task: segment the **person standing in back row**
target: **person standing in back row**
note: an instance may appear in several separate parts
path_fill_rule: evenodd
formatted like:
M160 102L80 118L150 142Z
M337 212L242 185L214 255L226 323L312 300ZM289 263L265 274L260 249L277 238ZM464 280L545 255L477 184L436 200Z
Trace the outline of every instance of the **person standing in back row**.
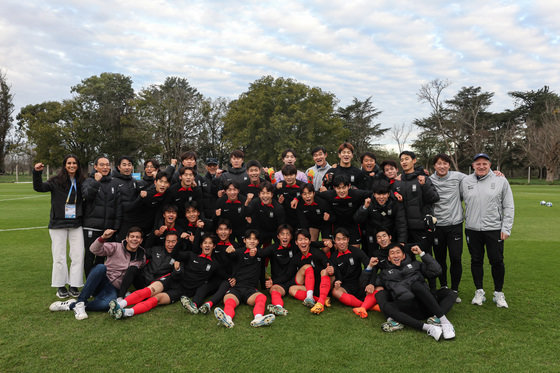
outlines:
M461 191L465 205L465 232L468 248L471 255L471 271L476 289L472 304L481 305L486 300L483 288L483 273L484 251L486 249L494 282L494 292L493 300L499 308L508 308L503 291L505 268L503 260L504 242L511 234L514 218L514 203L512 191L506 178L498 177L490 170L491 164L489 156L483 152L474 156L472 165L474 172L462 180Z

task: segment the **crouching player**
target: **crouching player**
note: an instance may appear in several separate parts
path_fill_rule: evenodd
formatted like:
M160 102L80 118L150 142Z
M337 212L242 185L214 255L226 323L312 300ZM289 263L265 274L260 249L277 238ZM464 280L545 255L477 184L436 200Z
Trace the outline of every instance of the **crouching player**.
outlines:
M147 287L134 292L124 299L115 299L109 302L109 312L112 317L116 319L121 319L124 317L129 317L149 311L159 305L166 305L178 301L184 294L200 301L207 295L200 289L205 289L201 286L208 281L215 273L218 269L217 265L213 262L211 256L217 240L215 236L211 235L203 237L201 245L201 254L197 255L192 252L183 252L183 262L176 261L174 264L175 271L171 275L160 279L154 282ZM125 308L129 306L133 307Z
M214 311L215 316L221 324L228 328L234 327L233 319L237 305L242 302L254 307L253 310L254 318L251 322L251 326L256 327L269 325L276 319L274 314L264 315L266 303L266 296L257 290L260 274L262 258L258 255L259 234L257 230L250 229L246 231L244 241L246 247L235 251L231 246L227 249L235 255L234 274L236 285L229 289L224 298L224 309L216 307Z
M311 308L311 313L318 314L322 313L325 305L330 306L327 297L330 290L331 280L326 269L329 265L327 257L323 251L310 245L324 246L322 242L311 242L310 232L306 229L298 229L296 232L296 244L301 252L294 259L294 264L296 272L295 279L295 284L289 288L290 295L299 300L303 300L303 304ZM319 294L319 297L314 297L315 292Z
M454 327L445 315L451 308L455 301L457 294L448 289L442 289L448 293L439 295L439 302L431 292L425 280L426 276L437 276L441 271L441 266L430 255L425 253L416 245L410 249L415 254L420 255L422 262L414 261L404 253L403 248L398 244L392 244L389 248L388 261L390 262L385 268L381 270L376 280L376 284L384 287L390 293L392 301L382 302L380 306L383 313L398 322L416 329L425 331L437 341L443 333L444 339L451 339L455 337ZM429 318L425 324L421 319ZM393 331L386 328L382 326L385 331Z
M362 263L365 268L364 270L367 274L372 273L374 265L363 251L353 247L349 248L349 234L347 230L343 228L338 228L335 232L334 242L337 252L331 258L332 267L329 267L328 274L335 276L334 286L331 294L343 304L352 307L355 314L362 318L368 317L367 311L373 308L376 303L374 285L375 276L367 276L369 283L365 284L360 280L362 278Z

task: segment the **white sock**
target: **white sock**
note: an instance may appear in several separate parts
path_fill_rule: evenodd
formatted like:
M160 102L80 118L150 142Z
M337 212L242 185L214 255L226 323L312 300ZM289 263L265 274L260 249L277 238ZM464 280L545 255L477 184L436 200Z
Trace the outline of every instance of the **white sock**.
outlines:
M432 325L424 323L422 327L422 330L427 331L432 328Z
M307 294L306 297L309 298L313 298L313 290L308 290L306 294Z
M118 301L117 302L121 308L125 308L128 304L124 299L120 298L116 300Z
M124 311L124 316L127 317L132 317L134 314L134 310L131 308L126 308L122 311Z
M263 317L263 315L261 314L257 314L253 317L256 319L259 319Z
M451 324L449 320L447 319L445 315L439 318L442 325L443 324Z

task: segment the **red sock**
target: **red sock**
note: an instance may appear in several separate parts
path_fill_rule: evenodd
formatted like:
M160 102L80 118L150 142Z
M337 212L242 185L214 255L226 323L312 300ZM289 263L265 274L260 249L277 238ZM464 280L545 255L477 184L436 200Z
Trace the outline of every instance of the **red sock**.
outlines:
M282 306L284 305L282 297L279 291L272 291L270 292L271 298L271 303L274 305L278 305Z
M361 306L367 310L369 310L373 308L373 307L377 302L375 296L375 295L377 292L376 290L375 292L371 294L367 294Z
M362 302L354 296L348 293L344 293L339 299L340 302L345 305L353 307L360 307L362 304Z
M138 303L134 306L132 308L134 311L134 315L136 315L144 313L156 307L158 303L157 298L155 297L151 297L147 299L139 303Z
M229 316L233 319L233 318L235 315L236 302L235 300L230 298L230 299L225 300L224 305L224 313Z
M306 292L301 290L297 290L294 296L295 299L301 300L303 301L306 297Z
M256 297L255 302L255 304L253 309L253 313L256 317L257 314L264 315L265 307L267 298L264 294L260 294Z
M321 277L320 288L320 292L318 302L324 305L330 289L331 284L330 277L328 276L323 276Z
M125 298L123 299L127 302L127 306L131 306L136 304L151 296L151 289L148 287L135 291Z
M209 304L210 308L214 307L213 306L213 302L211 301L206 302Z
M315 286L315 279L313 267L309 266L305 271L305 279L304 283L305 285L306 291L313 291Z

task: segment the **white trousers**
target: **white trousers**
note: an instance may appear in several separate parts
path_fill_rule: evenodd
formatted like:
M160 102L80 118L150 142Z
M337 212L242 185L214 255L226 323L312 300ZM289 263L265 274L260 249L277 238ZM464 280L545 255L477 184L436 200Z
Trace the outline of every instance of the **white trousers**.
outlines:
M84 243L82 227L74 228L49 229L52 245L53 266L52 267L52 287L61 287L67 284L73 287L80 287L84 285L83 277L84 275ZM66 248L68 240L69 244L69 256L71 261L70 268L68 272Z

